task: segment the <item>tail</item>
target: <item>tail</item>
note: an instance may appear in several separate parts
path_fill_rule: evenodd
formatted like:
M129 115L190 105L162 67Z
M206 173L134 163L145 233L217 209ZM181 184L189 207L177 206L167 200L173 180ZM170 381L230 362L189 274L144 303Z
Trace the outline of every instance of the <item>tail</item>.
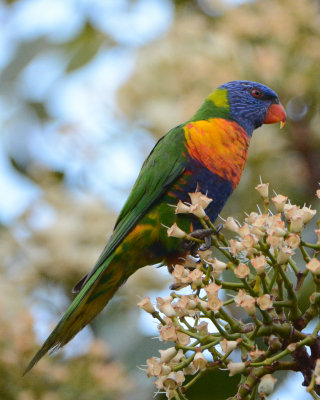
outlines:
M31 370L36 363L49 351L59 349L67 343L82 329L104 308L120 286L124 283L128 276L124 271L123 267L119 266L117 262L112 262L112 255L106 261L89 279L72 303L60 321L47 339L28 365L24 373L24 375Z

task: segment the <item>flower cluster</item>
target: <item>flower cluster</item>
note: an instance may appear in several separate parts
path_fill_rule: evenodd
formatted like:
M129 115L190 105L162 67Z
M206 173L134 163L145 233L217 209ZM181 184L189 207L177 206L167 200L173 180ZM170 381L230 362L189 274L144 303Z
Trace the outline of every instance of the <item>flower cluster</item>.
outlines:
M318 316L320 301L320 222L315 230L315 243L305 242L302 234L306 226L316 214L316 210L291 204L287 197L279 194L269 199L269 185L262 183L256 187L264 203L264 212L250 212L241 224L230 216L224 223L224 229L233 236L228 240L222 233L217 231L204 211L211 200L199 192L190 194L191 205L179 202L175 213L191 213L197 216L203 227L210 232L212 248L202 251L200 247L196 258L189 256L181 263L174 266L172 273L175 290L168 297L156 299L156 308L149 298L144 299L137 305L157 319L160 341L173 342L173 346L160 351L160 356L147 359L147 376L156 378L155 383L158 390L166 393L168 399L185 399L185 392L205 370L228 369L230 376L242 374L242 382L234 399L243 399L256 392L261 397L271 393L277 380L272 374L279 370L289 370L300 371L304 376L307 390L316 397L320 380L320 348L318 334L320 327L319 320L311 333L305 333L306 326ZM298 299L307 276L312 278L314 288L308 309L300 309ZM175 223L168 231L168 235L201 244L202 240L194 239L196 235L185 233ZM304 264L298 266L294 257L297 253L304 260ZM311 356L305 351L305 346L310 346ZM288 355L292 356L289 362L283 359ZM186 294L178 293L183 287Z

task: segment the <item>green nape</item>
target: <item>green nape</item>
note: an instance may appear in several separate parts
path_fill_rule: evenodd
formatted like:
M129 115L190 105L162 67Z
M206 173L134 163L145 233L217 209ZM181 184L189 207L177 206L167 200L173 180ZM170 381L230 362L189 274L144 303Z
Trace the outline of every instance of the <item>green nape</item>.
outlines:
M222 89L218 88L208 96L200 108L188 122L199 120L205 120L211 118L223 118L228 120L232 119L230 115L230 107L227 94L227 89Z

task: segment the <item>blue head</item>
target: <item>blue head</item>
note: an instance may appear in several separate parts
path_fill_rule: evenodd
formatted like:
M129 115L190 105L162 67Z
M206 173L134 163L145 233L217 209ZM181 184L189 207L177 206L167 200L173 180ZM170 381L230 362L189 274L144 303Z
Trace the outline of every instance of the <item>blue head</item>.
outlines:
M280 103L277 94L270 88L260 83L247 81L231 81L220 86L219 89L226 89L228 100L230 107L230 114L231 118L241 125L246 131L249 136L251 136L254 129L259 128L263 123L285 122L285 113L284 109Z

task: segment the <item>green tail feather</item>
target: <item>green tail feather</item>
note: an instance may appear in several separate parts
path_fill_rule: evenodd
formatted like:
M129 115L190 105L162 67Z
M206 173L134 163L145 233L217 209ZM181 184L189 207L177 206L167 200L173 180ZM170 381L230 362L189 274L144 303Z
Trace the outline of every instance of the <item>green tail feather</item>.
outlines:
M58 324L28 365L24 373L24 375L31 370L36 363L49 351L59 349L67 343L83 328L104 308L120 286L124 283L127 278L122 268L116 263L112 263L112 256L105 263L98 268L74 300Z

